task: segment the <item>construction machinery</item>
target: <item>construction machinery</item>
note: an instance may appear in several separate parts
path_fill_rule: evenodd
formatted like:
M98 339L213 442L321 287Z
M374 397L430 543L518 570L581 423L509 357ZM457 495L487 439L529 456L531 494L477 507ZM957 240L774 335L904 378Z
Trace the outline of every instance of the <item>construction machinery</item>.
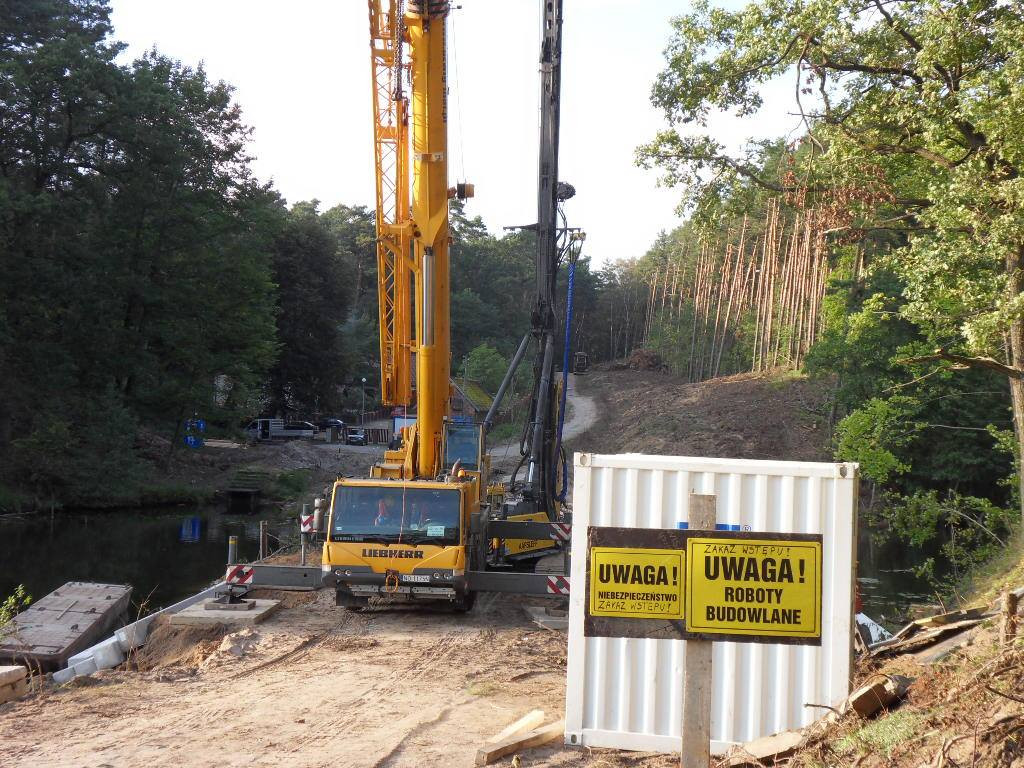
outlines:
M543 2L545 35L542 59L545 99L555 101L554 122L547 118L542 131L540 218L538 222L538 299L532 329L516 354L517 365L532 338L540 351L527 451L524 442L525 485L513 480L510 501L490 481L490 458L483 446L493 413L482 426L450 421L449 218L448 199L473 196L470 183L448 188L447 149L446 17L451 9L446 0L369 0L376 177L382 403L402 409L415 408L415 423L402 427L395 443L364 479L341 478L333 484L322 559L323 581L335 587L338 604L356 610L373 597L450 602L457 610L469 610L478 590L566 595L569 584L563 572L535 574L522 564L568 540L568 520L558 511L552 471L557 462L558 390L553 372L555 322L553 273L556 259L558 51L560 47L561 0ZM498 398L503 394L514 370L509 372Z

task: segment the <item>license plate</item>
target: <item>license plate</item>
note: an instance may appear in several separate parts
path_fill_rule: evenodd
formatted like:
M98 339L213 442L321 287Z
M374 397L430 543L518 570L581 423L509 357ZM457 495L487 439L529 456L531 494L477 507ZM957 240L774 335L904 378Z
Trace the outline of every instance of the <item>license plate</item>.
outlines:
M429 583L430 579L429 575L402 575L402 581L407 582Z

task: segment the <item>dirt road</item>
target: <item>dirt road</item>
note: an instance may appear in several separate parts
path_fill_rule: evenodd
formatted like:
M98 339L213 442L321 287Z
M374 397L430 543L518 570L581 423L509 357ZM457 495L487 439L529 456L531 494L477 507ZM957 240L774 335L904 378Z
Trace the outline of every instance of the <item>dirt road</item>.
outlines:
M598 421L598 411L596 398L577 390L577 377L574 373L568 376L567 397L567 416L563 429L563 441L568 442L577 438L591 428ZM492 467L500 471L510 471L520 458L518 440L489 446L492 457Z

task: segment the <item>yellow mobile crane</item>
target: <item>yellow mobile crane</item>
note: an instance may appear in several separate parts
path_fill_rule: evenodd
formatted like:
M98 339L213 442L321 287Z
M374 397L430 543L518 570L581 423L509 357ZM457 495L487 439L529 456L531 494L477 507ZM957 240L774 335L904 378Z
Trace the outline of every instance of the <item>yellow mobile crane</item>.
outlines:
M402 408L415 404L416 424L402 428L398 446L388 450L366 479L339 478L333 486L322 561L324 584L335 587L338 605L357 610L371 597L388 594L399 600L447 600L458 610L470 610L476 591L505 591L566 595L569 583L564 575L497 571L490 540L533 541L538 552L568 538L568 525L536 509L509 522L507 512L492 512L487 495L490 458L484 451L484 425L455 424L448 419L450 394L449 239L448 199L472 197L472 184L447 188L447 104L445 20L450 8L447 0L394 0L369 0L376 179L382 403ZM550 436L551 429L542 428L531 445L531 477L539 456L551 453L540 447L541 433ZM549 369L542 411L553 416ZM549 10L562 2L545 2Z

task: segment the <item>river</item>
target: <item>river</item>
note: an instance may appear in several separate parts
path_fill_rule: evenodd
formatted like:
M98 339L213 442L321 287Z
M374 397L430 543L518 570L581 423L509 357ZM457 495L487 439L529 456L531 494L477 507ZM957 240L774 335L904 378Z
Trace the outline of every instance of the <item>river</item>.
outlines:
M89 513L79 512L0 517L0 600L21 583L33 598L40 598L69 580L133 585L133 613L144 600L149 610L169 605L204 588L224 573L229 535L239 536L239 559L248 561L259 556L259 519L270 514L249 516L224 514L220 508L173 507L161 510L146 509ZM269 530L275 536L297 538L295 522L270 523Z
M218 508L181 508L112 512L47 514L0 517L0 600L20 583L37 599L70 580L132 584L135 607L145 599L149 610L171 604L205 587L224 573L228 535L239 536L239 558L243 561L254 559L258 555L259 519L270 515L243 516L225 514ZM862 529L859 544L858 587L865 613L891 630L904 622L909 604L934 602L936 596L925 581L915 576L912 569L927 553L916 552L899 543L874 544L866 530ZM271 534L296 540L296 525L289 520L270 523Z

